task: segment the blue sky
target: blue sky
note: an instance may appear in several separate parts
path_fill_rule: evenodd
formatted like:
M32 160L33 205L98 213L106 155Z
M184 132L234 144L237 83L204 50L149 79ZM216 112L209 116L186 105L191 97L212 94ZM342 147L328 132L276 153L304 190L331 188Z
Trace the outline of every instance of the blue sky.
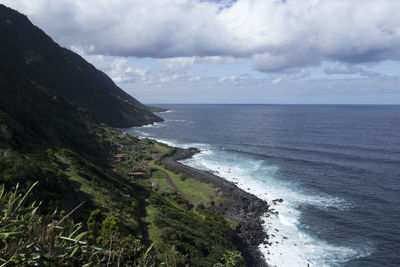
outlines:
M78 53L98 68L104 71L123 89L145 103L271 103L400 104L400 17L397 13L400 8L400 0L366 0L362 1L342 0L243 0L231 1L165 0L88 0L84 1L72 0L0 0L4 4L22 12L60 44Z

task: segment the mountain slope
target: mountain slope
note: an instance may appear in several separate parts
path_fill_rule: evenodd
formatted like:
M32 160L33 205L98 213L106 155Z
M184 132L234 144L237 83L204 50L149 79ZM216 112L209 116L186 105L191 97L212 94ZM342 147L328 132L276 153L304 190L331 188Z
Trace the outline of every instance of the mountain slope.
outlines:
M0 4L0 126L0 136L3 143L18 142L18 138L23 138L21 142L26 143L28 137L32 143L53 142L50 138L57 142L69 142L61 139L70 139L77 143L86 133L79 128L87 128L88 121L95 123L103 123L115 127L131 127L163 120L151 112L150 109L123 91L105 74L87 62L83 58L67 49L61 47L42 31L31 23L25 16Z

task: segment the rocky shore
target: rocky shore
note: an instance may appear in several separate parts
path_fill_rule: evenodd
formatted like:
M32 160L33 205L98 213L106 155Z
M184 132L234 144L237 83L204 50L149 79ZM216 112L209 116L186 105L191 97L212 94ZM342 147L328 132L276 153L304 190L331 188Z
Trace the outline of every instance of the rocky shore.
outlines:
M212 205L211 210L239 223L237 230L237 238L236 242L244 257L247 262L248 266L268 266L262 254L259 250L259 245L263 244L268 237L267 233L263 229L261 216L269 211L269 204L265 201L260 199L253 195L246 192L239 188L233 183L228 181L209 172L203 171L184 165L177 161L189 158L200 151L194 148L185 149L177 148L173 154L166 156L161 159L162 163L171 168L175 168L189 176L207 183L211 183L220 188L227 197L228 200L218 205Z

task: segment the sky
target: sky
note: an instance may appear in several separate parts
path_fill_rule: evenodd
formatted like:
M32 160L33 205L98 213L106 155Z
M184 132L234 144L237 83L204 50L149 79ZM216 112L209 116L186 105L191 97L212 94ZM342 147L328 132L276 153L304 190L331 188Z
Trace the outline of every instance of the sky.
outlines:
M42 29L61 45L76 52L111 77L118 86L144 103L233 103L292 104L400 104L400 0L222 0L218 1L190 0L0 0L4 4L28 16L31 21Z

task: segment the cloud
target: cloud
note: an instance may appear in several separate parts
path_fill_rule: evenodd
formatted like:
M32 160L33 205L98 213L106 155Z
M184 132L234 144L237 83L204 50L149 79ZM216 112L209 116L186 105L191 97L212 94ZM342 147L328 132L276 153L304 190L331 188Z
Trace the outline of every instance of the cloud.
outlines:
M234 75L230 75L232 76L223 76L219 78L219 82L235 82L236 80L236 76Z
M69 47L73 45L81 47L89 54L98 55L167 58L166 66L172 70L186 67L202 60L211 60L242 58L252 58L254 69L264 72L280 72L318 65L323 61L335 61L352 64L390 60L400 61L400 17L397 12L400 8L400 0L365 0L361 1L347 0L334 1L318 0L289 0L285 1L271 0L244 0L211 2L196 0L118 0L114 1L98 0L29 0L0 0L1 2L26 14L38 25L64 46Z
M195 63L196 59L196 57L178 57L176 58L159 59L158 61L169 71L174 72L184 70Z
M159 81L161 83L166 83L174 81L178 79L179 77L180 76L176 74L169 76L167 76L163 74L160 74Z
M272 82L272 84L277 84L281 83L282 79L283 78L276 78L278 79L273 79Z
M197 57L180 57L170 58L158 59L158 62L162 64L167 70L172 72L183 71L194 64L199 63L224 64L222 63L233 63L238 61L238 59L231 57L227 56L221 57L223 56L209 56L199 57L195 56Z
M189 81L193 82L197 82L202 80L203 79L199 76L192 76L194 77L190 77L189 80Z
M109 57L101 55L93 55L87 54L81 48L76 46L72 46L71 50L79 54L89 62L106 73L109 76L113 79L113 81L120 84L125 83L131 83L139 80L143 81L147 83L151 83L155 76L151 70L147 69L139 68L135 68L131 66L126 58L118 57Z
M325 74L330 75L339 74L350 75L359 74L360 76L371 77L383 77L387 75L373 71L366 70L363 68L359 66L351 65L347 64L343 69L343 67L325 68L324 70Z

